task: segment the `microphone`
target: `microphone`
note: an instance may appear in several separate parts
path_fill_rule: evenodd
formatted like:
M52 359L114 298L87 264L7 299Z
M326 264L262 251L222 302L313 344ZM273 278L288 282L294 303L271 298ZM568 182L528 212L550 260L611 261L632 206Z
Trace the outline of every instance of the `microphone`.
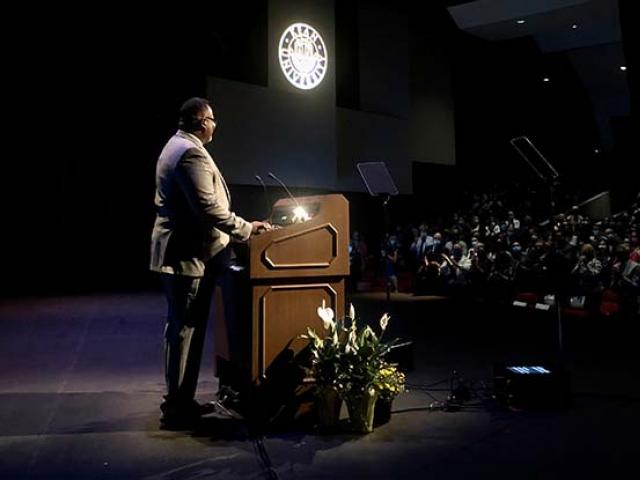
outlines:
M271 172L268 172L268 176L273 179L281 185L293 201L295 203L296 207L300 207L299 203L295 197L292 194L284 183L277 177Z
M272 210L271 201L268 193L267 188L261 176L256 174L255 179L260 183L263 188L264 196L266 204L266 211L268 216L269 222L270 223L272 223Z
M268 172L268 176L277 182L282 186L289 196L293 201L296 206L293 211L292 223L297 223L306 221L311 218L304 208L300 205L298 201L292 194L284 183L276 176L272 172Z

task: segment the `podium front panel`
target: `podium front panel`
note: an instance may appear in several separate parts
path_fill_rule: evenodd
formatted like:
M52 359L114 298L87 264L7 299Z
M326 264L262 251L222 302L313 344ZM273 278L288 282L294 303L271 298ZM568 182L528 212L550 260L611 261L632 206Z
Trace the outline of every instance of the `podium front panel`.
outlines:
M322 321L317 314L317 309L324 301L326 306L332 308L338 317L344 317L344 279L331 282L297 283L287 283L276 285L258 285L253 287L252 292L253 315L252 376L253 380L258 382L268 378L268 369L279 359L286 361L294 357L307 345L309 341L298 338L302 334L306 333L308 327L312 327L319 335L324 336Z

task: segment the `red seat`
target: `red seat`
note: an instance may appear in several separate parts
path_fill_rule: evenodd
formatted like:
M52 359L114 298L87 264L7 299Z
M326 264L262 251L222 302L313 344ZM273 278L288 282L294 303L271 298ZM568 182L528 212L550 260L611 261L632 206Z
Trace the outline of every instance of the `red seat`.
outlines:
M562 313L567 316L571 317L582 318L586 318L590 317L590 312L587 310L583 308L569 307L564 307L566 308L562 308Z
M599 309L600 313L604 316L609 316L617 314L620 312L620 294L616 291L609 289L603 290L601 303Z
M521 292L516 294L515 300L518 301L529 304L534 304L539 301L539 295L533 292Z
M619 303L620 299L620 295L619 293L615 291L610 289L607 289L603 291L602 296L602 302L608 302Z
M617 314L620 312L620 307L619 303L615 302L613 302L603 301L600 306L600 313L605 316L609 316Z

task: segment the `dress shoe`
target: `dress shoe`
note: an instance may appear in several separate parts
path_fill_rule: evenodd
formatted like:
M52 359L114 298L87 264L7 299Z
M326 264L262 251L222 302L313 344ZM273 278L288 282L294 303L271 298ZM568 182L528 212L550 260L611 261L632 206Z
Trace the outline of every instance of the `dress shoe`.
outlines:
M216 410L216 406L210 403L204 404L200 404L194 400L180 402L172 401L165 401L161 406L162 415L160 419L161 428L171 430L178 430L187 429L193 426L201 416L212 413Z

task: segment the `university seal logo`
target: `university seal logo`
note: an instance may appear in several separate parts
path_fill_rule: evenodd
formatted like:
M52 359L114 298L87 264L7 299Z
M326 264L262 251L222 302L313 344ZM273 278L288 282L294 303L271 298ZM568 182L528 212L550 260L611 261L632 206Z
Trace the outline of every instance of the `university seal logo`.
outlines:
M327 54L324 42L319 33L310 25L303 23L294 23L285 30L280 39L278 52L280 65L283 72L288 81L297 88L308 90L317 86L323 79L327 69Z

